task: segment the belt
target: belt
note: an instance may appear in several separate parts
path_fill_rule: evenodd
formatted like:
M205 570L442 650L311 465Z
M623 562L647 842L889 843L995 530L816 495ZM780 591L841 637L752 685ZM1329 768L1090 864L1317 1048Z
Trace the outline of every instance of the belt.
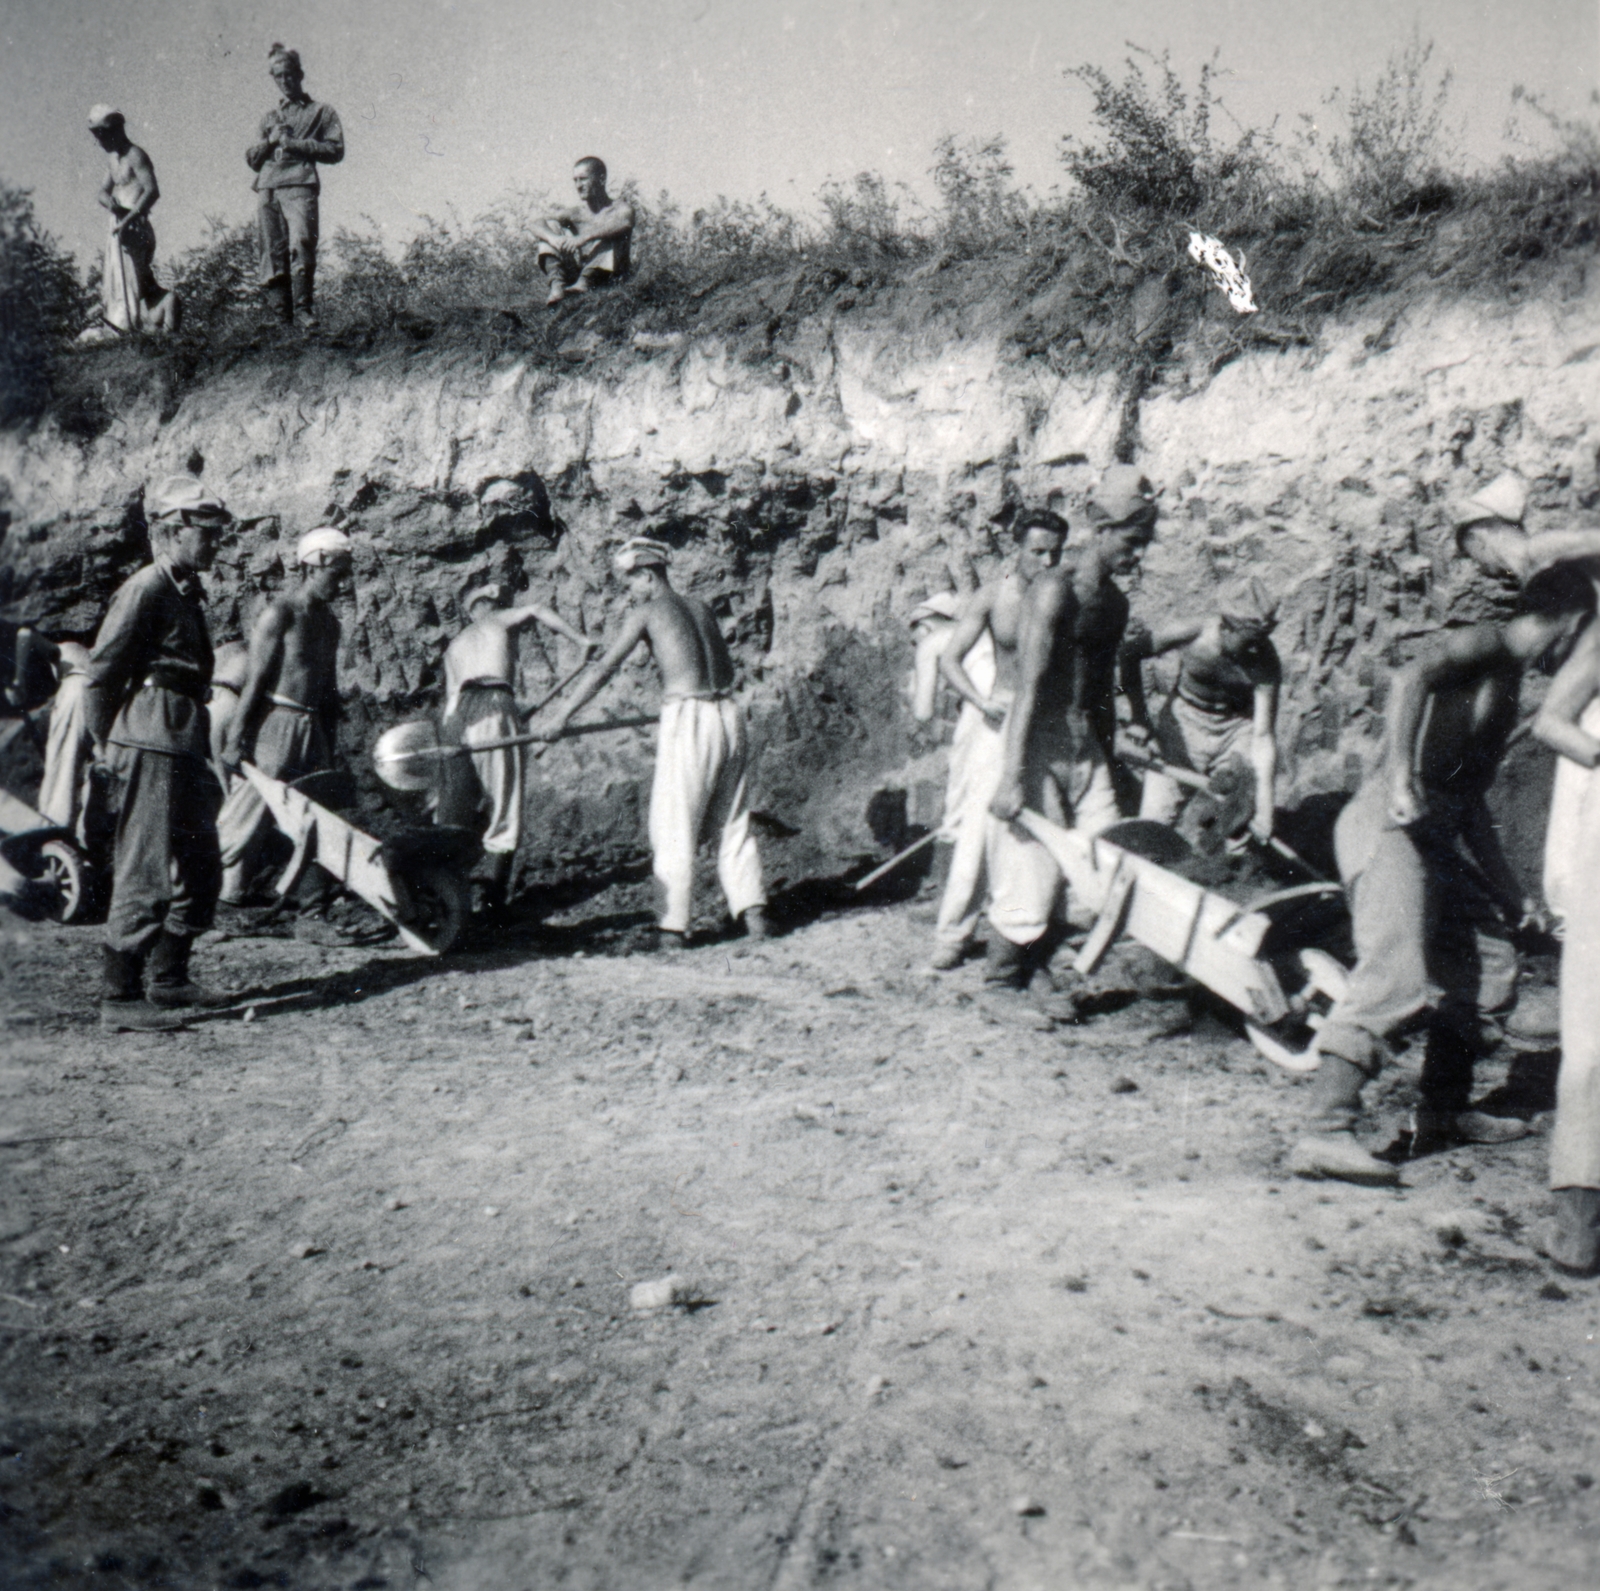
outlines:
M731 688L723 690L699 692L682 692L663 695L663 704L684 701L714 701L731 700L735 694Z
M1176 700L1190 709L1211 718L1224 719L1249 719L1252 715L1252 709L1241 710L1237 707L1226 704L1211 704L1199 700L1180 689L1176 694Z
M141 684L140 689L160 689L174 692L200 703L208 681L202 681L196 672L158 668L151 671Z
M276 706L310 715L314 713L315 709L292 699L275 693L268 693L268 701Z
M487 690L501 690L510 691L514 689L508 680L491 677L469 679L463 682L459 689L465 691L470 689Z

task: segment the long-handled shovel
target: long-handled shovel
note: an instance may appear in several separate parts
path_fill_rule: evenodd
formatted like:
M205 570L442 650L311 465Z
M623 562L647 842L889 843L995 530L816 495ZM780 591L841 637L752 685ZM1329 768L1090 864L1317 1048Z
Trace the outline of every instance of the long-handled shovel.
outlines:
M380 736L373 749L373 762L380 777L394 789L424 789L431 781L423 765L492 750L548 743L544 735L526 734L504 737L469 745L440 742L432 721L418 720L395 726ZM658 721L654 715L568 726L559 739L648 726Z
M1216 799L1217 793L1209 779L1190 770L1176 767L1164 761L1156 754L1120 739L1116 747L1117 757L1131 766L1166 776L1178 784ZM1302 856L1275 834L1264 843L1276 853L1303 869L1319 882L1330 882Z
M874 869L855 883L854 888L858 893L864 890L939 839L949 837L950 831L944 827L929 832Z

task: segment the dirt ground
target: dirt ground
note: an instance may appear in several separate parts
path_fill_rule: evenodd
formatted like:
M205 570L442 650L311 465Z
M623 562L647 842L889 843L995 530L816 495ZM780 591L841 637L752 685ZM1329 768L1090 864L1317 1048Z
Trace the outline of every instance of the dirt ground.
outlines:
M932 898L824 916L759 948L732 940L657 956L621 953L638 897L622 889L441 964L392 949L323 951L291 940L234 939L201 948L196 970L252 993L245 1005L174 1036L102 1035L93 1016L98 932L1 919L4 1016L0 1341L4 1342L0 1580L10 1587L474 1588L715 1586L1556 1588L1600 1583L1600 1289L1555 1276L1530 1245L1547 1205L1543 1139L1408 1161L1400 1192L1304 1183L1282 1173L1304 1087L1271 1070L1226 1024L1148 999L1051 1033L994 1020L973 964L940 980L924 974ZM1481 1077L1508 1110L1548 1107L1552 1058L1499 1058ZM651 1314L630 1308L631 1288L673 1273L689 1301ZM1387 1097L1397 1123L1409 1098L1403 1072Z

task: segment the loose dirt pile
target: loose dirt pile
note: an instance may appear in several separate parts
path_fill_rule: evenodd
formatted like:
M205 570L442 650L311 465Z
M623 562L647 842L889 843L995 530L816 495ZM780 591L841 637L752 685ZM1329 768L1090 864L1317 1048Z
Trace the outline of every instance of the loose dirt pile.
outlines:
M832 916L757 948L733 940L657 957L616 953L639 901L622 889L443 965L392 951L321 951L290 941L228 940L196 958L206 974L253 990L246 1007L173 1037L102 1036L92 1019L95 929L7 928L4 1179L4 1583L97 1587L971 1586L1568 1588L1596 1581L1600 1302L1592 1284L1556 1280L1529 1244L1544 1208L1542 1140L1410 1161L1399 1193L1296 1182L1280 1169L1299 1116L1298 1090L1209 1015L1186 1027L1181 1002L1135 1002L1073 1030L1034 1032L987 1016L974 965L937 982L917 972L932 933L932 901ZM1552 1058L1500 1059L1479 1078L1509 1109L1548 1109ZM639 1314L631 1289L672 1276L678 1303Z

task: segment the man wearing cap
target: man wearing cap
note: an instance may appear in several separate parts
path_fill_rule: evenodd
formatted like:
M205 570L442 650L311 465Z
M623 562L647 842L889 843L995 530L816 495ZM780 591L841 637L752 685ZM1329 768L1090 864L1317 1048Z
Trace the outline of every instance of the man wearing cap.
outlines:
M1312 1089L1311 1131L1293 1149L1288 1168L1298 1174L1380 1185L1396 1181L1394 1167L1373 1157L1357 1140L1362 1088L1390 1058L1389 1041L1415 1025L1427 1029L1415 1133L1420 1144L1499 1143L1525 1135L1525 1124L1475 1111L1470 1105L1474 1060L1499 1037L1493 1018L1509 1011L1517 996L1518 959L1510 938L1517 928L1542 926L1542 916L1505 858L1486 799L1517 719L1522 678L1530 667L1557 668L1595 611L1595 590L1576 570L1551 570L1528 583L1513 618L1445 631L1392 677L1382 754L1335 824L1335 849L1350 908L1356 960L1346 991L1329 1012L1318 1034L1319 1063Z
M964 702L957 732L965 731L963 794L958 804L955 792L954 745L952 749L952 793L946 811L959 814L956 846L939 914L931 970L948 972L962 963L972 942L985 888L993 889L995 852L1008 846L1009 837L988 811L998 789L1004 764L1004 723L1015 693L1021 621L1026 595L1038 577L1057 568L1070 531L1067 521L1049 509L1039 509L1020 513L1012 527L1017 549L1006 569L965 603L940 661L942 673ZM968 660L983 655L979 648L987 638L992 664L986 682L969 669ZM1007 955L997 928L988 942L991 964Z
M518 632L536 622L574 642L586 658L598 649L598 642L585 636L549 608L533 603L509 607L510 587L503 581L485 577L466 586L461 600L469 625L447 648L443 659L446 687L443 730L448 741L469 746L516 736L523 730L514 695ZM524 749L502 748L472 753L468 770L459 758L446 760L435 810L436 823L472 826L487 801L489 820L481 841L491 869L484 904L494 910L505 905L515 855L520 839L523 807Z
M179 330L181 306L177 295L159 286L152 271L156 239L148 216L161 194L149 155L127 137L123 112L101 103L89 112L89 131L108 156L108 170L98 194L98 203L111 213L102 274L101 323L83 334L90 341L141 330L172 332Z
M247 149L245 159L255 175L261 245L259 280L269 305L283 322L315 327L314 283L319 227L319 165L340 163L345 153L341 121L332 107L312 100L304 91L302 66L297 52L275 42L269 52L269 71L281 93L280 103L261 120L259 139Z
M178 1008L220 1003L190 980L189 961L194 938L210 926L220 880L216 817L220 791L208 761L206 697L213 661L198 574L212 564L216 538L229 519L225 505L186 474L163 482L150 503L153 562L119 587L98 633L89 661L88 713L98 776L105 782L115 819L111 900L106 923L102 1022L110 1029L158 1030L182 1025Z
M1157 719L1153 738L1164 762L1209 777L1236 757L1246 757L1255 775L1255 803L1249 830L1263 843L1272 836L1275 803L1277 706L1283 668L1270 636L1277 623L1276 603L1259 580L1247 577L1223 589L1213 616L1130 638L1122 647L1123 677L1133 725L1149 728L1139 667L1144 659L1184 646L1174 687ZM1175 821L1183 804L1183 788L1169 776L1153 769L1144 773L1140 817L1169 824Z
M655 875L666 892L660 931L662 945L685 944L691 923L693 868L701 838L717 837L719 879L731 913L753 940L767 937L760 853L750 826L746 785L747 747L742 713L733 698L734 666L713 612L705 603L676 591L668 581L669 547L646 536L626 541L613 562L639 604L627 617L615 642L580 680L575 694L555 716L545 738L557 739L576 712L596 695L642 640L647 643L662 674L664 686L649 821Z
M580 202L538 222L532 230L538 245L536 257L540 269L551 279L547 305L554 308L569 294L584 294L594 288L621 282L629 270L631 234L635 223L634 208L624 200L612 198L606 191L607 168L597 156L584 156L574 166L573 182Z
M1093 497L1094 528L1084 549L1033 582L1023 606L1015 702L1006 721L1003 772L990 809L1001 825L991 857L990 956L984 979L992 988L1022 990L1046 967L1055 943L1050 928L1057 909L1062 876L1046 849L1011 823L1024 806L1092 836L1120 820L1107 751L1114 730L1117 665L1130 606L1115 579L1135 574L1152 536L1157 512L1153 487L1135 467L1118 465L1107 471Z
M351 542L344 532L328 525L302 536L295 553L303 576L297 589L268 603L252 627L246 677L220 754L224 767L233 773L247 757L269 777L290 781L330 768L338 702L336 664L341 628L332 604L347 586L352 566ZM219 819L224 870L222 898L231 904L244 904L250 895L267 812L261 797L246 779L233 784Z

